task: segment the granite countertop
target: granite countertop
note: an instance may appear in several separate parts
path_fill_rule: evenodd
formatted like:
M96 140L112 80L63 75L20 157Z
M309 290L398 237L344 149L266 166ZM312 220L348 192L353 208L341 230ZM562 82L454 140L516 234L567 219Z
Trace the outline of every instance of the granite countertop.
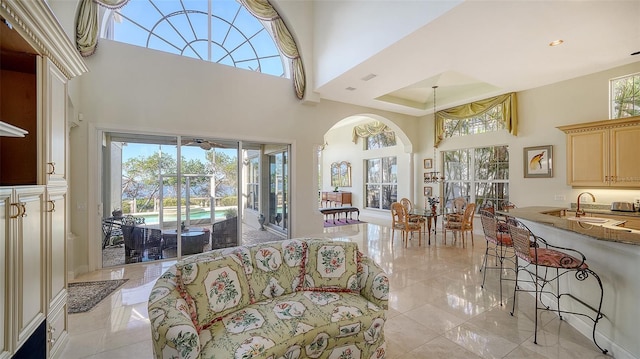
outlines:
M581 209L585 211L585 213L603 214L610 215L640 218L640 212L636 212L614 211L610 210L611 206L610 204L598 204L586 203L588 204L581 203ZM571 203L571 208L566 210L575 211L576 207L576 203Z
M586 223L570 220L565 217L558 216L558 213L565 211L569 212L568 217L572 216L570 208L562 207L534 206L530 207L515 208L507 211L498 211L498 213L507 216L511 216L519 219L526 220L549 226L563 230L567 230L600 240L615 242L634 245L640 245L640 231L623 228L617 228L605 227L595 224ZM622 212L606 210L590 209L584 209L588 213L596 213L613 215L618 216L627 216L640 218L639 212Z

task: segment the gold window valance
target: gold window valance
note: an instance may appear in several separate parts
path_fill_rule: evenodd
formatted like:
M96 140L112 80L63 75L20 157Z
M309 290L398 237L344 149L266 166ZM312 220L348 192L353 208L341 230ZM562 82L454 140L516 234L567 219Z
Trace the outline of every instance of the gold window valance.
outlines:
M357 143L359 138L364 138L368 137L372 135L376 135L385 132L392 132L394 131L383 123L378 121L373 122L364 124L356 126L354 126L353 131L352 139L354 143Z
M510 93L462 105L436 112L435 117L435 131L434 147L437 147L444 138L444 125L445 119L463 119L475 116L481 115L490 110L497 105L502 104L502 120L506 128L512 135L517 136L517 110L516 93Z

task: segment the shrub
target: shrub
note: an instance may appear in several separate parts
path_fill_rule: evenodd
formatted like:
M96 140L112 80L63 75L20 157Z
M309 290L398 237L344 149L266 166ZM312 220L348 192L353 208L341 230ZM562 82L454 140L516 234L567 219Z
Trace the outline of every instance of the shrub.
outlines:
M235 217L237 217L237 209L235 208L227 208L224 212L225 218L229 219Z
M237 196L228 196L220 199L220 205L223 206L237 206L238 202Z

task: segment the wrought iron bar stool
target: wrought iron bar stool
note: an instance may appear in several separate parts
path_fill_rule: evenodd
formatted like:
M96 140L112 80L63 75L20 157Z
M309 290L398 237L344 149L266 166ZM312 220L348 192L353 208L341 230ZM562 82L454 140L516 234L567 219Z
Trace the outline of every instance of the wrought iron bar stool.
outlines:
M605 354L609 351L601 347L596 340L596 324L605 316L601 313L603 297L603 288L601 280L597 274L587 266L585 255L574 249L567 248L550 245L542 238L535 235L521 222L509 223L509 229L518 263L516 267L516 284L514 288L514 296L511 316L514 312L517 291L528 292L534 292L536 297L534 343L537 343L538 310L556 311L562 321L562 314L569 314L578 315L593 321L592 339L595 345ZM600 293L597 308L571 294L561 292L559 278L572 273L578 281L585 281L590 277L594 278L600 289ZM583 308L589 310L592 314L561 309L560 299L566 296ZM518 283L523 281L518 278L521 272L527 273L531 279L530 283L534 286L534 290L521 288ZM553 309L544 302L550 297L556 300L557 309ZM554 294L551 282L555 282L556 289ZM555 274L552 273L555 268Z
M480 270L483 274L483 279L481 287L484 288L486 277L486 273L488 269L499 269L500 306L504 301L502 296L503 290L502 280L509 280L503 277L504 269L506 268L516 273L516 260L515 253L513 249L513 242L508 230L507 222L499 220L492 211L483 209L480 212L482 226L487 245ZM495 266L488 266L489 256L497 261ZM505 267L505 260L510 267ZM500 230L506 228L507 231Z

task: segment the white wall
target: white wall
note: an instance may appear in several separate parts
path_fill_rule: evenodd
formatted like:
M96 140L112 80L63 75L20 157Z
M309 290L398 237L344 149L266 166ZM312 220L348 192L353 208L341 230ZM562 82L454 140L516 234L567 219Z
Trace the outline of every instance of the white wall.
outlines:
M101 39L97 54L86 59L90 72L80 77L80 97L78 108L84 119L71 133L72 164L75 187L71 188L72 199L81 206L72 205L71 218L72 231L78 235L78 249L75 273L82 273L85 264L91 271L99 262L100 225L99 218L100 189L97 185L99 177L99 140L96 135L98 129L139 131L146 133L192 135L197 134L204 137L237 139L292 144L292 221L291 226L293 236L317 235L322 232L322 217L317 210L317 166L315 147L323 142L323 135L333 124L346 117L360 113L377 114L402 125L411 121L410 117L327 101L314 105L305 104L295 98L290 80L237 69ZM90 255L93 263L87 260Z
M76 235L72 272L78 273L95 268L99 261L100 229L98 207L100 192L98 185L99 159L97 129L141 131L147 133L192 135L271 142L292 143L292 236L302 236L322 233L322 217L317 210L317 177L316 146L324 142L323 135L338 121L354 115L377 114L390 121L407 135L413 146L414 155L405 153L408 172L400 171L399 197L413 190L417 202L422 194L422 159L433 157L433 119L429 116L417 118L328 101L312 103L294 98L291 81L122 44L101 40L96 55L86 59L91 72L71 81L70 92L74 108L84 118L70 134L70 185L71 229ZM511 199L519 206L539 205L568 206L582 189L573 189L566 184L565 136L555 126L606 119L608 106L608 82L610 78L640 71L640 62L619 68L531 90L518 93L519 136L514 137L506 133L486 134L463 139L449 139L443 142L439 150L505 144L510 146ZM523 179L522 150L524 146L554 145L554 177L549 179ZM286 13L294 25L295 36L302 48L308 78L313 78L314 69L309 63L314 51L323 56L337 56L325 53L333 42L344 47L350 40L339 41L338 34L330 35L315 47L311 25L290 13ZM616 190L590 189L601 203L640 197L640 190ZM52 2L66 13L58 15L66 31L72 32L75 8L64 1ZM306 17L311 11L308 5L295 5L302 2L282 2L281 7ZM362 169L352 168L352 182L362 184ZM621 298L626 301L634 293L622 291ZM315 19L315 26L330 26ZM322 14L317 19L326 19L327 14ZM554 200L564 195L565 200ZM353 192L363 192L354 187Z
M439 151L495 145L508 145L510 157L510 200L520 207L538 205L543 205L564 207L576 202L577 195L581 192L587 190L595 194L597 203L607 204L613 201L629 201L640 197L640 190L579 188L573 188L566 184L566 135L555 127L562 125L603 120L608 119L608 91L609 79L629 74L640 72L640 61L632 64L602 72L526 91L517 93L519 123L518 128L518 136L512 136L505 131L458 138L445 139L439 146ZM553 145L553 178L524 178L523 167L523 147ZM424 134L417 150L416 167L421 168L421 158L433 158L433 120L432 115L419 119L419 132ZM422 185L416 178L416 194L420 196Z
M398 188L397 199L404 197L411 198L411 182L413 178L411 164L413 154L404 152L405 147L410 144L403 143L400 134L396 135L397 146L379 149L364 150L363 138L356 143L352 142L352 132L354 126L376 120L377 119L364 119L358 122L350 122L346 125L333 128L326 133L325 138L327 145L322 154L322 191L331 191L335 188L331 184L331 174L330 167L332 163L345 161L350 162L352 171L352 187L340 187L340 190L352 192L353 206L365 210L365 188L364 184L366 177L365 159L392 157L396 157L397 161ZM383 214L388 217L388 212Z

